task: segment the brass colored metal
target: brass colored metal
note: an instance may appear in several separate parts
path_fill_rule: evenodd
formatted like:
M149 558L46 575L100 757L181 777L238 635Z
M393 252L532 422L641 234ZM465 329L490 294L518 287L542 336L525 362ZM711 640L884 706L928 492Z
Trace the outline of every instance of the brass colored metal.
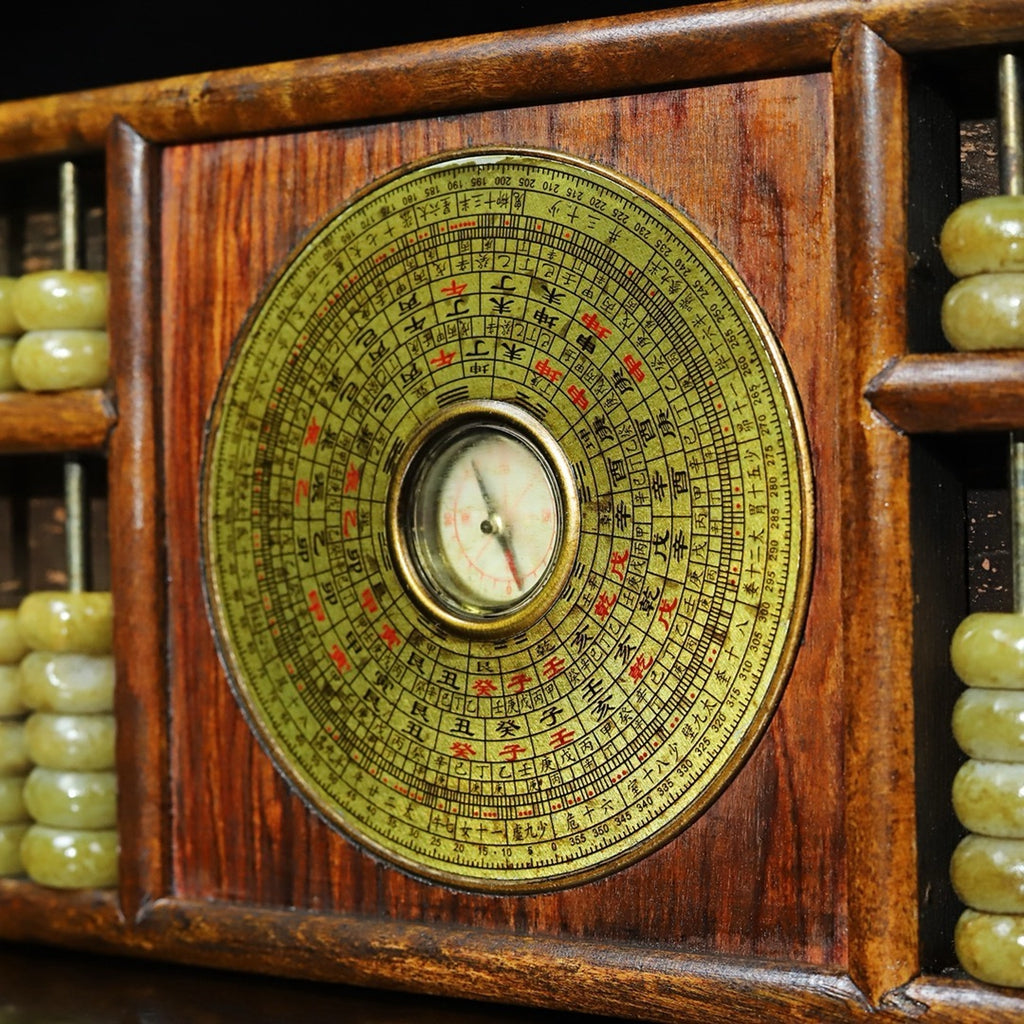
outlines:
M369 852L433 882L493 893L538 892L579 884L623 868L679 835L725 788L767 725L795 656L808 597L813 539L809 455L796 397L771 330L735 272L689 220L639 185L607 169L545 150L467 150L403 168L355 197L320 227L285 266L240 332L210 414L202 486L204 576L212 624L232 687L271 758L318 813Z
M472 638L501 638L524 632L549 610L568 583L578 545L581 512L570 466L561 448L530 414L511 403L479 400L456 404L440 411L409 444L394 476L388 500L388 526L397 568L408 590L429 615L457 633ZM412 514L419 494L435 497L429 481L460 438L472 433L491 438L505 438L505 443L521 447L538 468L537 479L503 484L504 507L486 510L466 525L476 536L477 547L492 551L491 560L501 570L507 564L510 571L494 582L508 593L488 608L474 602L471 588L461 576L471 565L454 567L438 549L435 524L443 509L425 524ZM518 579L513 550L523 541L515 532L545 528L544 523L510 522L523 499L522 493L504 493L519 482L535 492L549 482L552 501L549 529L551 552L534 574L537 583L525 589ZM498 483L502 478L502 467L472 465L477 478L468 482L482 508L491 501L479 473ZM443 579L429 566L444 562ZM492 525L502 515L507 522L497 528Z

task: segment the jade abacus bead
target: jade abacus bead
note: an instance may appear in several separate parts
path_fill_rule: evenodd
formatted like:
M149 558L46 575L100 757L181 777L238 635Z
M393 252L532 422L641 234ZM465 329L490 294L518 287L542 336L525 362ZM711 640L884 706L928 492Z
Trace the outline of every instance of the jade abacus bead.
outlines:
M953 710L952 721L953 734L960 748L970 757L982 760L1024 762L1024 691L968 687L960 696Z
M957 846L950 861L950 879L961 902L973 909L992 913L1011 914L1024 913L1024 839L1010 839L968 834Z
M21 715L28 709L22 699L21 673L18 665L0 664L0 719Z
M961 824L970 832L989 836L1007 838L1024 838L1024 764L971 759L965 762L955 775L952 788L953 808Z
M0 824L0 877L12 877L24 874L24 868L20 850L25 836L30 826L29 822L18 823Z
M24 802L33 820L39 823L56 827L96 829L115 827L117 818L117 784L115 771L74 771L50 769L36 766L29 774L24 787Z
M112 649L112 601L110 592L95 591L87 592L36 591L25 596L18 607L18 626L24 641L31 649L58 652L75 652L91 654L109 654Z
M115 720L113 714L64 714L36 711L25 720L24 733L28 756L34 764L49 768L88 771L111 769L115 766Z
M113 710L115 674L113 655L92 655L70 652L30 651L19 663L21 699L28 709L71 713L109 712Z
M33 392L48 392L99 387L107 381L109 374L109 337L105 330L73 328L29 330L18 339L11 357L11 369L17 383L22 389Z
M106 326L108 307L108 278L105 271L75 270L44 270L23 275L17 279L13 288L12 303L14 313L23 331L53 328L102 328Z
M954 943L957 956L964 969L978 980L998 986L1024 987L1024 915L989 914L969 909L962 913L955 928Z
M9 776L0 776L0 824L8 824L24 822L28 821L30 817L24 801L24 788L27 776L23 775L11 775Z
M980 351L1024 348L1024 273L989 273L965 278L955 283L944 296L941 308L941 323L944 334L952 347L960 351Z
M29 649L22 638L17 619L17 609L0 609L0 664L14 664L19 663Z
M56 888L100 888L115 885L117 878L118 838L116 829L72 829L32 824L24 834L20 849L25 871L31 879L39 884Z
M19 390L20 386L14 374L12 362L13 354L17 339L13 337L0 335L0 391L10 391Z
M949 271L958 278L983 273L1024 271L1024 196L1004 194L973 199L959 206L945 221L939 238L940 252Z
M1011 613L979 612L965 617L954 632L950 647L951 662L955 672L965 685L1005 689L1024 689L1024 615Z
M22 775L28 772L32 763L28 750L25 732L26 726L25 722L19 719L0 719L0 776Z
M0 335L7 336L15 336L21 333L22 328L15 314L12 300L17 278L9 276L0 276Z

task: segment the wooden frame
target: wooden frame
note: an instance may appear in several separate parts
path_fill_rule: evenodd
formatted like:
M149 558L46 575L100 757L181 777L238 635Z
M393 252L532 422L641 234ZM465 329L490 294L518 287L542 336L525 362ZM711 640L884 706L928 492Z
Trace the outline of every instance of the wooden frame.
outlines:
M120 605L134 610L117 620L119 755L121 797L122 879L116 892L52 893L18 882L0 882L0 936L206 965L662 1020L859 1020L876 1014L954 1021L994 1019L1024 1002L958 976L926 973L921 964L913 693L915 639L911 617L895 614L913 595L911 434L1024 427L1019 356L970 357L907 354L908 58L972 46L1011 45L1024 40L1024 19L1016 2L714 3L668 12L157 82L0 106L0 159L8 161L106 149L115 370L112 393L35 401L24 396L0 403L0 449L87 447L109 454L113 590ZM167 463L164 451L166 376L160 369L163 276L158 260L162 159L167 147L266 134L509 108L526 104L810 73L828 76L832 100L837 302L834 395L837 432L830 473L842 508L841 571L843 698L845 953L818 965L619 939L606 941L463 923L182 897L175 893L173 859L166 580ZM51 422L55 407L69 425L37 435L33 425ZM856 679L885 681L868 691L851 683Z

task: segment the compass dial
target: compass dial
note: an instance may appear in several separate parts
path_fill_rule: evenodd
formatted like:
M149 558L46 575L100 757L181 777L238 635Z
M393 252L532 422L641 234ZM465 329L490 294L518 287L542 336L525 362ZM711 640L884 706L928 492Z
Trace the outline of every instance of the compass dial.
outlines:
M392 481L389 525L400 574L427 614L461 634L494 638L517 633L532 625L557 600L571 570L579 533L579 506L570 468L561 449L532 416L508 402L484 401L460 403L427 422L423 435L408 446L409 455Z
M427 879L488 892L538 892L588 881L631 863L680 833L724 788L767 724L791 665L808 596L812 523L807 449L793 390L771 332L739 279L690 221L640 186L602 168L547 151L472 150L405 168L361 193L318 229L290 260L244 326L224 372L207 429L202 494L204 578L213 627L231 684L256 733L276 764L314 809L363 848Z

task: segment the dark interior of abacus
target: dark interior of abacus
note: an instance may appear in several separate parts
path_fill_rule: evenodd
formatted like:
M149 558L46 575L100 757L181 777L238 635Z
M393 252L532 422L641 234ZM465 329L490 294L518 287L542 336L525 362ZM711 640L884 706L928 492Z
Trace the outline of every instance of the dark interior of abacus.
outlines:
M949 639L959 622L971 612L1008 611L1014 608L1012 515L1005 430L958 434L929 430L913 437L910 450L914 594L905 614L913 619L920 950L922 969L943 976L961 976L952 938L961 907L949 879L950 857L964 833L949 799L950 789L963 757L948 726L961 686L949 663ZM65 951L18 944L0 952L0 1019L17 1020L197 1020L199 1003L210 1021L326 1020L347 1013L352 1020L522 1020L522 1010L453 999L341 989L331 984L232 975L202 968L126 961L108 952ZM214 21L204 39L184 16L170 24L139 23L93 37L90 61L40 59L39 46L20 48L19 63L0 80L0 101L317 55L319 50L359 49L631 12L634 5L614 4L545 8L514 4L501 8L478 4L464 11L407 13L385 25L338 26L335 45L300 28L253 37ZM953 282L939 254L938 235L943 222L960 203L1000 192L996 62L999 51L988 46L921 58L911 64L908 205L908 351L918 354L947 351L939 316L942 298ZM118 511L108 504L105 457L95 450L55 454L26 444L17 452L0 447L0 609L14 609L31 592L67 589L76 571L88 590L109 590L110 524ZM43 158L0 164L0 280L60 266L67 258L60 194L60 161ZM74 235L79 267L100 272L106 266L105 171L102 159L90 155L78 164ZM70 985L51 986L54 968L89 994L83 1004ZM163 43L151 52L137 42L160 35ZM552 1011L550 1019L592 1019ZM529 1020L546 1021L549 1016L533 1009ZM341 1011L338 991L349 991Z

